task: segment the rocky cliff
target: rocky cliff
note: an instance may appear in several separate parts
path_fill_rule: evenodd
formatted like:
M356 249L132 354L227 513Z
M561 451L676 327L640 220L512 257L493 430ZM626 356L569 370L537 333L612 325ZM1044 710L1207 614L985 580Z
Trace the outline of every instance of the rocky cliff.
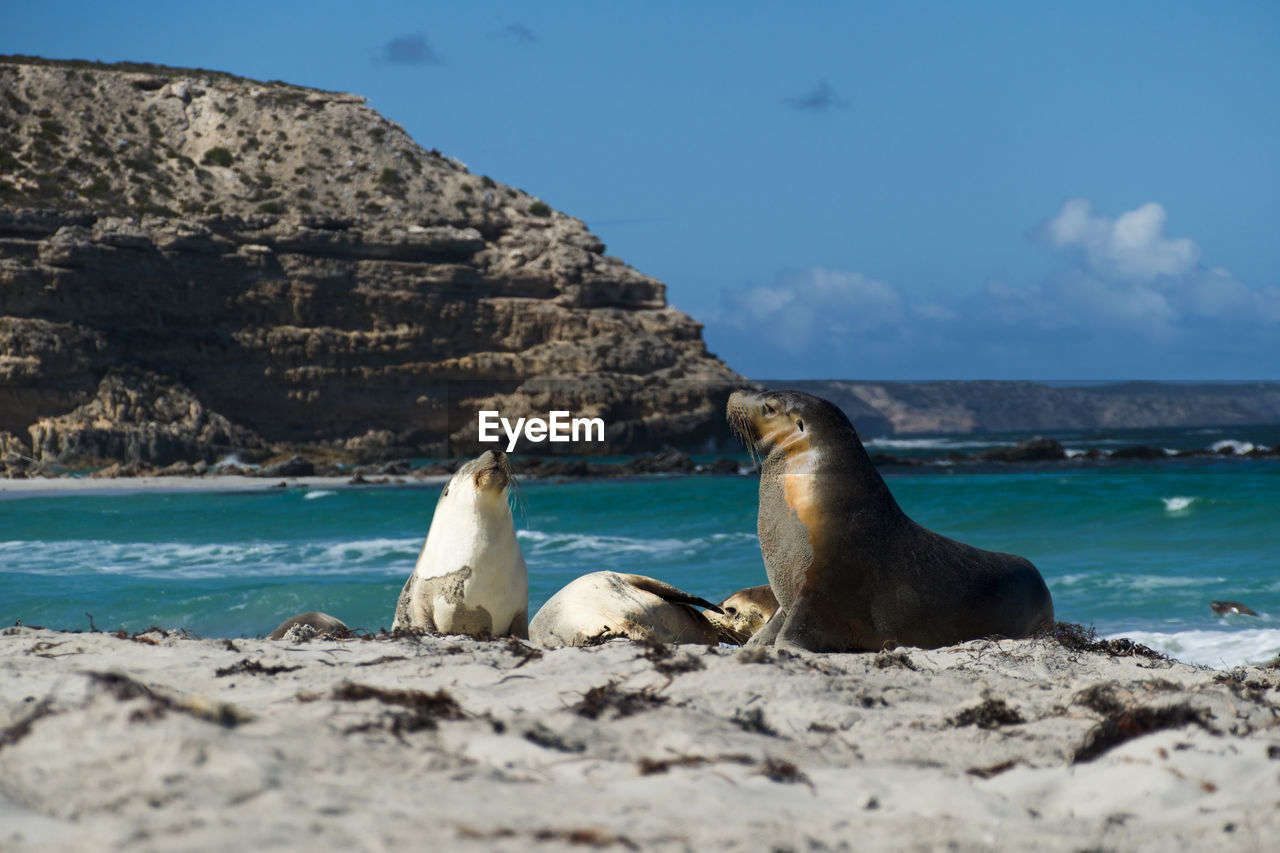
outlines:
M821 381L765 381L766 388L791 387L827 398L841 407L861 432L867 436L1012 431L1046 431L1080 429L1127 429L1280 423L1280 384L1267 382L1194 384L1131 382L1091 386L1057 387L1029 381L882 382L825 380Z
M608 442L595 448L613 454L669 444L693 446L725 435L723 400L743 380L705 349L699 323L666 305L664 285L612 257L582 222L433 150L425 150L357 96L244 79L214 72L7 57L0 59L0 447L12 464L23 457L67 466L114 460L162 464L243 449L265 456L302 449L351 460L474 451L475 410L484 405L518 417L560 408L606 420Z

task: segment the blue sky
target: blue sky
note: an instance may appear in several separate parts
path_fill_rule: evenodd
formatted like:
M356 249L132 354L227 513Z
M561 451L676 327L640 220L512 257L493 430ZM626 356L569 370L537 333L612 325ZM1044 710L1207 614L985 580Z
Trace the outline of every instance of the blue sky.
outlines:
M28 3L0 0L0 52L197 66L364 95L417 140L586 221L616 256L667 283L669 302L705 323L708 346L741 372L753 377L1152 379L1280 378L1280 3L1201 2L579 3Z

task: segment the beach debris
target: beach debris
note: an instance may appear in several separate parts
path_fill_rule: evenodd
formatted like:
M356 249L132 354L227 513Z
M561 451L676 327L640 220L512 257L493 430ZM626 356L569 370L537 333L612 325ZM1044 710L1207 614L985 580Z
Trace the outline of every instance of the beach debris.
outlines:
M525 833L534 841L541 842L561 841L573 846L586 846L600 848L620 846L630 850L641 849L635 842L624 836L611 834L597 828L580 828L568 830L546 829L531 830ZM488 831L482 831L466 825L458 825L458 832L461 837L476 840L492 840L516 838L520 833L513 829L504 827Z
M642 658L653 663L655 670L671 679L674 675L706 669L705 664L701 659L688 652L682 652L677 656L671 647L654 637L647 637L642 640L637 641L645 650Z
M1209 732L1216 733L1209 723L1212 716L1208 709L1195 708L1187 702L1161 707L1129 706L1108 712L1102 721L1087 734L1082 744L1073 754L1071 764L1090 762L1122 743L1157 731L1195 724Z
M730 721L745 731L778 738L778 732L766 722L762 709L757 707L746 711L739 709L735 710L734 716Z
M948 720L949 724L956 727L975 725L983 729L995 729L1005 725L1013 725L1025 722L1021 714L1002 699L988 698L977 705L962 711L954 717Z
M1056 642L1068 650L1104 654L1117 657L1141 657L1153 660L1169 661L1167 656L1149 647L1125 638L1119 638L1108 640L1099 640L1093 627L1086 629L1079 624L1055 622L1052 626L1035 635L1032 639L1046 639Z
M983 779L990 779L1022 763L1021 759L1010 759L1005 761L985 767L972 767L966 770L967 774Z
M536 723L533 727L528 729L523 733L523 737L530 742L542 747L568 753L583 753L586 749L586 744L580 741L568 739L540 723Z
M909 654L905 652L884 650L878 653L872 662L876 669L902 668L917 672L917 668L913 663Z
M369 661L358 662L354 665L357 667L365 667L374 666L397 661L407 660L406 656L398 656L384 655Z
M119 701L145 699L150 703L148 708L135 711L130 717L130 722L140 722L162 718L167 711L176 711L229 729L252 720L252 716L228 703L219 702L198 696L172 697L156 690L122 673L92 671L85 674L97 685L105 689Z
M743 648L736 653L735 657L738 662L746 664L763 663L768 663L771 659L769 648L765 646L749 646Z
M388 689L351 682L345 682L333 690L332 698L338 701L358 702L373 699L385 704L405 708L407 712L393 712L390 716L389 730L398 737L407 732L438 729L438 719L453 720L463 719L466 715L454 698L442 688L433 693L410 689ZM346 729L345 733L365 731L383 727L384 721L361 724Z
M613 720L628 716L643 710L664 704L668 701L667 697L659 695L656 689L649 687L633 690L621 688L617 680L611 680L602 685L589 689L578 703L573 704L570 709L579 715L593 720L600 718L603 713L609 710L613 710Z
M523 642L518 638L514 636L509 636L504 646L504 650L519 658L520 661L515 668L519 668L533 660L540 659L543 655L542 651L530 645Z
M38 702L30 711L11 725L0 730L0 750L19 742L29 734L37 720L57 713L52 706L52 699L47 697Z
M681 755L663 759L641 758L636 761L637 769L640 775L651 775L665 773L672 767L697 767L712 763L732 763L748 765L755 764L756 760L750 756L742 753L732 753L715 756Z
M788 784L802 783L806 785L816 794L816 789L809 777L801 771L797 765L789 761L771 756L766 756L757 772L774 782Z
M292 672L302 669L302 665L288 666L283 665L267 666L258 661L245 658L233 665L215 670L215 677L223 677L236 674L267 675L273 675L285 672Z

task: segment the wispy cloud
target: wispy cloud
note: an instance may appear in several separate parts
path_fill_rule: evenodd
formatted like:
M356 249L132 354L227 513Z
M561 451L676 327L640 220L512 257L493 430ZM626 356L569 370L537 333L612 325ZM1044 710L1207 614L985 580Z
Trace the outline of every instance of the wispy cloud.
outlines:
M494 33L495 37L520 45L529 45L537 42L537 38L534 32L528 26L518 23L513 23L505 26Z
M813 89L801 95L783 98L783 103L795 110L809 112L826 112L836 108L843 109L849 105L840 97L827 81L823 80L817 83Z
M706 316L708 343L735 368L755 377L974 378L978 377L1071 378L1215 378L1276 376L1274 365L1280 364L1280 287L1251 288L1226 269L1200 265L1201 249L1192 239L1165 234L1165 209L1150 202L1113 218L1095 212L1087 200L1071 200L1030 233L1068 263L1064 268L1030 282L993 281L964 295L924 301L901 286L852 271L818 267L779 274L769 283L755 283L723 295L722 308Z
M433 50L424 33L413 33L394 37L383 46L380 57L384 61L392 64L409 65L435 65L442 64L441 57Z

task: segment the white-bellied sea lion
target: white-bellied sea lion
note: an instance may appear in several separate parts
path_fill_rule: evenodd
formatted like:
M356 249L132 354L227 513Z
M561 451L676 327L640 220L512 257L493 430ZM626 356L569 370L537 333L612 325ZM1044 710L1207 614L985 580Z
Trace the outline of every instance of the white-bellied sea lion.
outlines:
M528 635L528 579L526 565L515 534L507 492L512 479L510 462L502 451L491 450L458 468L438 501L426 539L413 573L406 581L396 607L393 628L418 628L440 634L466 634L480 639L509 635L526 639Z
M740 589L719 603L720 613L710 611L702 614L716 628L722 642L739 645L744 644L768 622L778 607L778 602L769 584Z
M717 630L695 606L717 609L711 602L688 594L669 584L644 576L602 571L580 576L554 594L538 611L529 626L531 641L548 648L593 645L622 636L637 641L654 640L666 643L692 643L715 645L720 641Z
M838 407L820 398L794 391L759 392L737 391L730 396L726 412L733 428L762 460L759 494L758 531L766 571L780 607L768 624L751 639L750 645L775 645L814 651L874 651L898 644L932 648L988 636L1025 637L1054 622L1051 595L1036 567L1022 557L978 549L927 530L906 516L873 466L850 421Z
M341 639L351 636L351 630L340 620L328 614L321 612L312 611L296 615L284 621L267 638L271 640L283 640L292 628L309 629L307 633L311 636L327 636Z

